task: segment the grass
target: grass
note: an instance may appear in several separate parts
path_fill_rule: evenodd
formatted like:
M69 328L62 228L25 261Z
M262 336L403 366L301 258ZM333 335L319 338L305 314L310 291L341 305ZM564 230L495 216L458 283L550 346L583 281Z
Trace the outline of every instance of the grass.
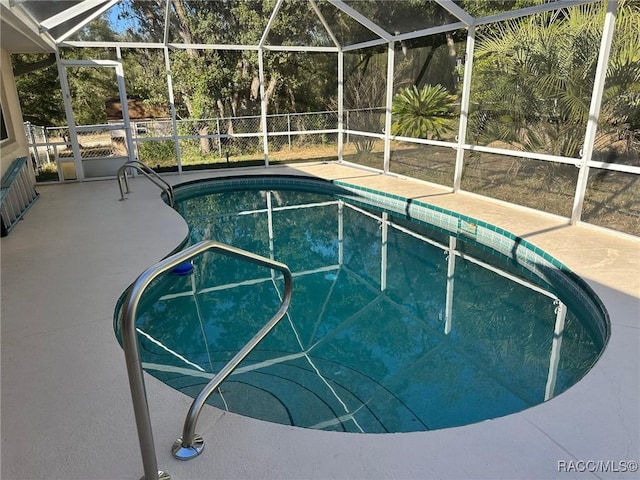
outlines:
M461 188L467 191L566 217L571 215L579 169L574 166L486 153L466 153ZM640 237L640 176L604 170L592 170L587 186L582 216L583 221ZM393 142L390 163L390 172L412 177L446 186L453 186L456 150L441 147ZM344 155L346 161L381 169L379 155L375 150L371 155L361 154Z
M39 182L58 181L59 177L56 163L49 163L43 165L37 169L36 174L36 181Z

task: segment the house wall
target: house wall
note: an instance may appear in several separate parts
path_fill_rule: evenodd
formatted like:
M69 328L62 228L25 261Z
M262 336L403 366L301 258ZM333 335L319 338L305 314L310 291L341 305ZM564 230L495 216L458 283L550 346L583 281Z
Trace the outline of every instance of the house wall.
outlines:
M0 48L0 73L1 77L0 88L0 101L2 109L2 114L8 135L7 139L0 141L0 173L4 173L15 159L24 156L28 156L27 141L24 134L22 113L19 102L9 54L6 50Z

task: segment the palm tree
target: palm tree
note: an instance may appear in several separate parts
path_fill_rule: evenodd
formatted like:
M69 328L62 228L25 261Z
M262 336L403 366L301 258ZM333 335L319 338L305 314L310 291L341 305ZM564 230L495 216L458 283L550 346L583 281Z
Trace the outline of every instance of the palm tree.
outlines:
M422 138L440 138L454 129L453 114L455 97L449 93L442 85L426 85L420 89L414 86L405 89L393 97L392 110L394 121L392 125L392 134L409 137Z
M509 143L516 148L578 158L587 123L604 15L604 7L600 4L588 4L518 19L514 19L493 25L480 35L475 51L474 80L472 87L472 111L470 117L470 133L478 142L487 143L497 140ZM611 55L603 103L601 135L609 133L613 124L624 124L637 113L640 102L640 56L638 52L640 8L638 3L623 1L619 4L616 37Z

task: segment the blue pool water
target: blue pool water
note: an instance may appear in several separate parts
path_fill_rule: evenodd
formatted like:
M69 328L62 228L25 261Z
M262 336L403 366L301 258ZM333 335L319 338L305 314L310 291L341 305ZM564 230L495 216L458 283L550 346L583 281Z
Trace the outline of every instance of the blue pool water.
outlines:
M518 239L497 240L495 248L479 240L482 226L468 218L444 218L457 227L452 231L412 219L415 205L396 202L320 181L264 178L191 184L177 190L177 209L189 224L191 243L210 238L286 263L295 276L290 312L208 401L221 409L269 421L309 428L354 432L408 432L459 426L510 414L543 402L567 390L589 371L604 348L608 335L607 319L597 300L579 280L541 252L509 253L527 247ZM143 367L149 374L193 397L277 311L283 291L283 280L270 270L209 253L193 260L193 273L186 275L165 274L154 282L141 301L137 323ZM528 255L540 255L539 261L528 260ZM577 291L588 300L576 298Z

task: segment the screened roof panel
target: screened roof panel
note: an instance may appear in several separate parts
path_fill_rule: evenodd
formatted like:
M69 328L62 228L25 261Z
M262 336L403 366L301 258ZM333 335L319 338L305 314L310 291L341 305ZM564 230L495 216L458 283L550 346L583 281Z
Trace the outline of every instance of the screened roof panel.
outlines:
M391 40L394 35L405 35L435 27L459 23L474 24L474 17L480 24L518 15L519 10L523 15L544 9L559 7L576 2L559 0L284 0L278 18L265 39L266 45L326 47L333 46L337 43L344 47L380 40ZM165 15L168 0L12 0L13 8L19 8L29 15L56 40L113 41L155 43L165 42ZM166 37L170 43L251 46L259 45L278 0L170 0L169 5L169 30ZM316 13L316 4L323 20ZM100 16L109 7L108 12Z
M43 2L38 0L29 0L24 2L20 3L21 7L27 11L29 15L40 23L55 20L54 25L47 29L48 33L55 39L56 39L75 28L82 25L85 21L97 12L104 6L106 2L92 2L95 6L79 12L73 7L78 7L81 2L64 0Z
M41 0L27 0L20 2L15 2L21 7L35 20L40 23L82 2L80 1L64 0L50 1L44 2ZM82 21L79 18L77 22Z
M458 22L459 20L434 1L414 0L399 0L395 1L381 0L344 0L344 3L351 7L388 32L393 35L402 34Z
M271 27L266 39L266 45L311 46L335 46L329 34L309 2L284 3L278 12Z
M316 1L317 5L319 9L341 46L346 46L378 39L380 38L378 35L358 22L346 13L338 9L326 1Z
M168 39L170 43L240 45L257 45L262 36L276 2L264 2L260 0L245 0L238 2L206 1L187 1L176 3L172 2L169 18L169 28Z

